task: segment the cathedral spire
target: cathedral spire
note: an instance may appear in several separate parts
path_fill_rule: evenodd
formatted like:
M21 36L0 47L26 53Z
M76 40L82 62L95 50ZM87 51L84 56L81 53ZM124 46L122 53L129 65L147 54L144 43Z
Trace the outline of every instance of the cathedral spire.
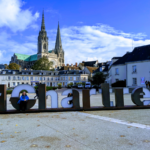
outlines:
M59 22L58 23L57 34L55 46L55 49L58 53L58 51L62 50L62 46L61 37L60 33Z
M44 15L44 11L43 9L42 17L42 21L41 30L45 30L45 26Z

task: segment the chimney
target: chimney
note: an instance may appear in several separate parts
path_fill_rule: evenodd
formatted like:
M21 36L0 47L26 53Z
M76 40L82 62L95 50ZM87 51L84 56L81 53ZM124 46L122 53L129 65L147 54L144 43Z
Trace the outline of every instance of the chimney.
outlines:
M77 66L77 61L75 64L76 68Z

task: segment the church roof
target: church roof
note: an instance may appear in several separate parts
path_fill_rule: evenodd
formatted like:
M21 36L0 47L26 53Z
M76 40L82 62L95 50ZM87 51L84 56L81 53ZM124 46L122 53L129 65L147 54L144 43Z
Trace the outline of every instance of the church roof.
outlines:
M16 55L18 60L21 60L29 62L34 61L38 60L37 59L37 54L31 55L29 55L16 53L14 54ZM50 53L52 53L53 50L49 50L51 51L47 51Z
M17 59L25 61L30 61L30 55L23 54L15 53L15 54L17 57Z

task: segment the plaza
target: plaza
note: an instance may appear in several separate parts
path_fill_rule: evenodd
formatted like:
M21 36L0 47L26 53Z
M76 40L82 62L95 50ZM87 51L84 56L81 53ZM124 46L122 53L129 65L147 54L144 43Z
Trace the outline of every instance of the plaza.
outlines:
M69 112L30 113L8 114L0 115L0 146L1 150L29 150L27 149L43 150L47 149L58 150L74 149L79 150L107 150L111 149L113 150L117 150L121 149L126 150L130 149L135 150L148 150L150 146L150 121L149 117L150 109L138 109L136 110L118 110L96 111L83 111L77 112L73 111ZM102 106L102 98L100 93L91 96L91 106ZM124 101L125 105L134 105L131 100L131 94L124 94ZM60 90L56 90L58 93L59 107L61 107L61 102L62 98L67 97L60 94L66 89L62 89ZM7 95L7 109L9 110L13 109L9 101L10 95ZM110 100L115 104L115 97L114 93L110 93ZM51 107L50 97L48 97L47 102L47 108ZM81 90L79 90L80 96L80 105L82 108L82 95ZM35 105L32 109L38 108L38 100ZM33 98L36 94L28 94L29 97Z

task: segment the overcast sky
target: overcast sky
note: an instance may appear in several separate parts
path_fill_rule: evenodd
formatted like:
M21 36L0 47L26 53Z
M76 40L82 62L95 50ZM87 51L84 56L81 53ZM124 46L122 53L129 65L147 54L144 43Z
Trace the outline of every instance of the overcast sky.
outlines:
M111 60L112 57L124 55L127 51L132 51L134 47L139 46L150 44L150 0L80 0L13 0L0 0L0 63L9 63L11 57L14 53L29 54L33 54L37 53L37 39L41 24L42 14L43 8L45 12L45 24L49 39L49 50L53 49L55 45L57 26L59 20L61 33L62 41L62 45L65 52L65 64L69 63L69 64L77 62L94 60L98 60L100 62Z

